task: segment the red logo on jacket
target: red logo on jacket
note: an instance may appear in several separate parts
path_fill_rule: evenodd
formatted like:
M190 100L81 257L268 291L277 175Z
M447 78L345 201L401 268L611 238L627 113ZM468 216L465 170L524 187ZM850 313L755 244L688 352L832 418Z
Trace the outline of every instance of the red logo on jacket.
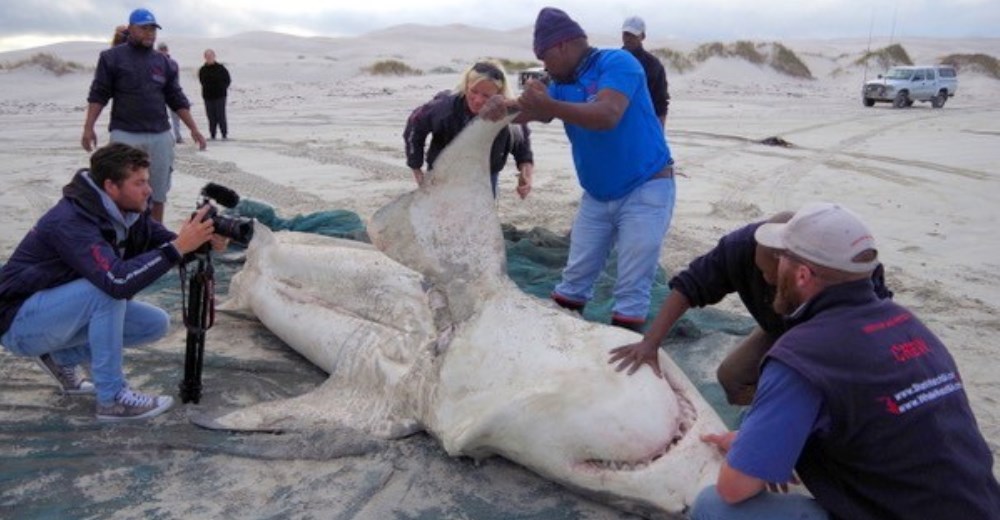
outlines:
M91 255L94 260L95 264L100 267L103 271L110 271L110 261L101 254L101 250L99 246L95 244L91 246Z

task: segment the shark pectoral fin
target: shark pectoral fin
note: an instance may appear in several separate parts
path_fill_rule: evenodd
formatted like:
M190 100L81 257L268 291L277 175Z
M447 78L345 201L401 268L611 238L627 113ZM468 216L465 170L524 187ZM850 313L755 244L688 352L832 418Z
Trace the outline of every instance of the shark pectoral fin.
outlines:
M215 310L219 313L241 319L259 321L252 308L245 304L243 300L236 298L229 298L216 304Z
M223 431L253 433L283 433L313 430L321 426L326 427L339 425L335 419L325 414L318 414L316 410L309 407L293 404L302 397L297 398L267 402L236 410L213 414L205 414L191 418L192 423L203 428Z
M389 441L374 438L368 433L345 427L334 427L306 432L253 432L280 434L267 436L263 435L228 436L224 442L212 445L212 452L251 459L280 461L301 460L328 461L348 457L362 457L385 452L389 447ZM195 424L202 425L196 420Z
M233 421L232 418L228 417L229 413L221 415L210 413L204 413L196 415L190 417L190 422L196 426L210 430L246 433L260 433L279 434L286 433L287 430L281 427L273 427L269 428L259 424L245 424Z
M390 403L376 396L367 395L338 385L336 380L330 379L322 385L310 392L294 398L261 403L237 410L215 414L205 414L191 418L191 423L206 429L236 432L282 433L315 431L319 429L346 428L362 431L377 438L390 439L405 437L424 429L416 419L395 413Z

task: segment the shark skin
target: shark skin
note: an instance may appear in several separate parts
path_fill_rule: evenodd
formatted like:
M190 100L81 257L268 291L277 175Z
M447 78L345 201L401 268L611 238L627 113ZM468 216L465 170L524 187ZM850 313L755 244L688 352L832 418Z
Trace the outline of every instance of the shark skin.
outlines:
M291 347L331 375L318 389L293 399L259 404L199 422L203 427L248 431L293 431L345 425L384 438L396 438L424 430L438 440L449 455L482 458L499 455L577 491L618 508L653 518L683 517L701 488L715 482L723 457L698 436L727 430L720 418L671 359L660 351L661 379L646 367L628 377L607 363L608 349L640 339L634 332L588 321L523 292L507 277L503 239L490 192L487 157L493 138L511 117L497 122L474 120L441 155L424 185L378 210L367 227L375 247L321 236L256 229L243 270L234 278L226 308L250 312Z

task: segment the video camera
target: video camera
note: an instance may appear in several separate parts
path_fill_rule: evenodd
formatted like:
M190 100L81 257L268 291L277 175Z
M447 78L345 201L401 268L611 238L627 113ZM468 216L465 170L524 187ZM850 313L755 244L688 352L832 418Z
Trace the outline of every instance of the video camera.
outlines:
M214 272L211 257L211 243L210 240L180 263L182 312L187 331L184 376L179 386L182 403L199 403L201 396L205 338L207 330L213 326L215 317ZM212 219L215 234L223 236L244 245L248 245L253 235L253 219L220 215L212 200L227 208L236 208L240 199L236 192L219 184L209 183L202 188L197 208L209 207L204 219ZM187 267L188 262L195 264L194 272L188 273Z
M212 200L227 208L235 208L238 204L241 197L233 190L224 186L213 183L207 183L200 192L202 198L197 205L198 210L208 204L209 209L204 219L212 219L215 234L223 236L243 245L247 245L253 237L253 220L245 217L232 217L220 214L215 206L211 204Z

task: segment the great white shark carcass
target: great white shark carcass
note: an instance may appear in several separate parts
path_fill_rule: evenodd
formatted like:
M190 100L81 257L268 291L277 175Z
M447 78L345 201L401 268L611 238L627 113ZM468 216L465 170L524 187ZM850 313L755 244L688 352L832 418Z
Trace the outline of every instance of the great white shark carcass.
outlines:
M330 375L316 390L292 399L258 404L202 421L203 426L230 430L285 431L345 425L384 438L397 438L423 430L439 440L449 455L482 458L498 454L545 477L624 510L654 517L673 517L686 511L702 487L714 482L722 459L716 450L698 439L701 434L725 431L724 423L673 361L660 351L661 379L646 367L629 377L607 363L609 348L638 340L635 332L587 321L521 291L507 276L504 244L489 185L487 156L494 137L510 118L496 122L475 119L439 157L425 184L378 210L367 227L374 245L288 231L275 234L258 225L243 268L233 279L225 309L249 311L290 346Z

